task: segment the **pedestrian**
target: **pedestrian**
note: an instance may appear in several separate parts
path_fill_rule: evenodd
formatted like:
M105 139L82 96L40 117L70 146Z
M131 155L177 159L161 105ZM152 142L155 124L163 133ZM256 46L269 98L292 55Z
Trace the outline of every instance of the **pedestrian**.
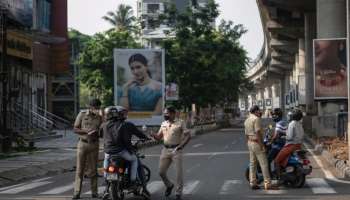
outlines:
M164 110L163 114L165 121L161 125L159 132L157 134L151 135L157 140L163 139L164 143L164 147L161 153L159 165L159 174L163 181L166 187L165 195L166 197L170 196L173 189L175 185L167 178L167 172L173 161L175 163L176 175L176 190L175 192L176 196L176 200L181 200L182 193L183 187L183 149L190 140L191 136L189 130L185 127L185 122L179 119L176 119L176 111L174 107L169 107Z
M97 167L99 148L99 129L102 122L102 117L100 116L99 111L101 104L100 100L96 99L92 99L89 104L88 110L81 111L78 115L75 121L74 126L74 132L79 135L79 139L77 147L77 157L76 174L75 181L74 194L72 199L80 199L83 177L85 170L89 169L90 174L89 172L88 176L91 180L91 184L92 198L98 198L97 181Z
M263 143L263 135L261 123L261 117L262 113L260 109L256 104L250 110L250 114L244 123L245 129L245 133L247 141L247 145L249 150L250 156L250 166L249 175L250 185L253 190L261 188L258 185L256 177L257 166L259 162L264 179L264 186L265 190L277 189L271 185L271 181L265 147Z

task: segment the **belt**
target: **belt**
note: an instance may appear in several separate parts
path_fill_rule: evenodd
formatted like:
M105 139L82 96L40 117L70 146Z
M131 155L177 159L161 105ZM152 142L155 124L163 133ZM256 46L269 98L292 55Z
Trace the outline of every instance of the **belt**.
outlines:
M248 139L248 141L259 143L258 139Z
M175 148L180 145L178 144L174 145L170 145L164 144L164 147L167 148L172 149L170 148Z
M81 139L79 140L85 143L94 143L98 141L97 139L89 140L79 138Z

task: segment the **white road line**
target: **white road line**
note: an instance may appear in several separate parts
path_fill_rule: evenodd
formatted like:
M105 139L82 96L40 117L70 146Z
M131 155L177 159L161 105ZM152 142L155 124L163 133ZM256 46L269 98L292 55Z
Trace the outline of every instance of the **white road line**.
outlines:
M22 183L20 184L14 185L1 188L0 187L0 191L6 190L21 186L26 184L27 183Z
M204 145L205 144L196 144L191 147L196 148L197 148Z
M183 192L184 196L185 195L193 194L198 186L199 186L200 182L198 181L189 181L191 182L187 182L184 187Z
M186 173L188 173L197 168L200 167L200 164L197 164L195 165L190 168L186 170Z
M225 181L225 182L221 188L220 192L220 196L221 195L233 194L234 185L238 184L242 184L243 183L242 180L229 180Z
M247 151L229 151L225 152L211 152L195 153L186 153L182 155L185 156L207 156L216 155L214 156L223 155L233 155L246 154L250 153ZM159 154L150 154L146 155L146 157L158 157L161 155Z
M150 183L147 186L148 191L152 194L153 194L165 187L163 182L161 181L154 181Z
M63 186L52 189L41 193L39 194L50 195L61 194L70 190L73 189L74 185L74 182L68 185Z
M48 177L39 179L37 179L30 182L40 182L45 181L52 178L53 177Z
M98 189L98 193L101 194L104 192L105 188L105 186L99 186ZM91 189L90 191L83 193L86 195L91 195L92 193Z
M217 154L213 153L215 154L212 154L212 155L208 157L208 161L209 160L215 157Z
M28 184L25 184L25 185L10 189L9 190L1 191L0 194L15 194L23 192L29 190L45 185L52 183L53 182L45 181L43 182L36 182Z
M311 188L314 194L331 194L338 193L324 180L326 179L320 178L311 178L306 180L306 184Z
M276 195L286 194L287 192L287 190L280 189L278 190L266 190L260 191L265 194Z

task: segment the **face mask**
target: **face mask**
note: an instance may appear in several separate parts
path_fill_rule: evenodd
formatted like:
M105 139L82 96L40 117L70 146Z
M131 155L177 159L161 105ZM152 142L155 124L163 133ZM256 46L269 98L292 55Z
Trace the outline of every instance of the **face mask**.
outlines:
M168 121L169 119L170 121L170 116L164 116L164 120Z

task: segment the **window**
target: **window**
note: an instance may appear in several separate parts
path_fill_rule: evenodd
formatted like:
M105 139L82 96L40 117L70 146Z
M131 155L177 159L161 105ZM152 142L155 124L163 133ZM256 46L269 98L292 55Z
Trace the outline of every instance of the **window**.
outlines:
M37 26L36 28L43 31L50 31L51 21L51 0L37 0Z
M147 7L147 12L150 13L157 13L160 9L160 5L158 4L148 4Z

